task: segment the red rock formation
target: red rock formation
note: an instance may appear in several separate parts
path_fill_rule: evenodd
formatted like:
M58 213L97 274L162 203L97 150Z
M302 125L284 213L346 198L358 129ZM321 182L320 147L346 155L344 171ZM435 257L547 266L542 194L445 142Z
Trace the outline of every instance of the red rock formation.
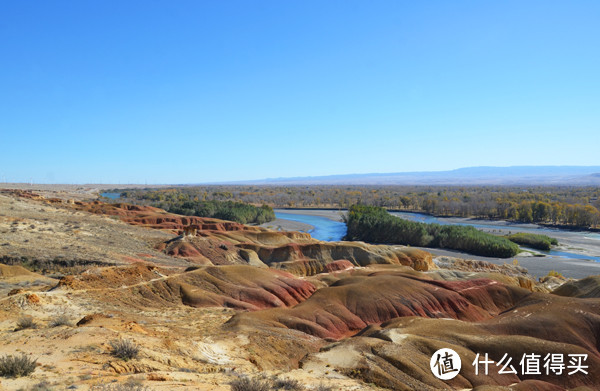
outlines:
M147 265L136 264L132 266L99 268L80 275L64 277L58 285L64 289L90 290L90 294L98 295L105 301L116 301L134 306L151 307L170 306L182 304L194 307L220 306L253 311L266 308L293 306L305 300L312 295L316 288L312 283L297 278L283 271L240 265L213 267L205 267L180 273Z
M399 247L379 245L369 245L358 242L314 242L310 243L291 243L281 246L275 247L246 243L240 243L238 247L252 250L256 252L260 260L271 267L284 269L299 275L313 275L324 271L326 265L334 261L345 260L356 266L365 266L373 264L397 264L409 266L417 270L427 270L436 268L432 260L431 254L421 250L404 247Z
M320 289L306 301L291 309L275 309L249 314L237 314L229 322L231 326L262 323L266 325L287 327L320 337L338 339L352 335L371 324L378 324L398 317L417 316L435 318L449 318L470 321L479 321L488 319L509 308L517 302L531 293L521 288L505 285L489 279L479 279L462 282L444 282L422 279L405 273L382 270L363 275L351 276L340 279L329 287Z

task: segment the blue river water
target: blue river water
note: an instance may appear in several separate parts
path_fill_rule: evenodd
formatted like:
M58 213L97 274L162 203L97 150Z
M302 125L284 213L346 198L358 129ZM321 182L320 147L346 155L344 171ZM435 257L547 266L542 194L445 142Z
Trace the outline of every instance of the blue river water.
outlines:
M121 197L121 193L117 193L105 192L100 195L103 196L107 198L115 200L120 198Z
M493 230L510 230L513 232L528 232L548 235L552 237L552 233L565 232L566 231L553 228L540 227L532 224L504 223L495 224L490 222L482 223L475 220L462 220L458 222L419 213L396 212L392 212L392 214L408 220L427 223L435 223L443 225L470 225L478 229ZM315 216L296 213L282 213L276 212L276 217L280 218L309 224L315 227L310 233L314 238L325 241L337 241L342 240L346 233L346 227L344 223L335 221L324 217ZM593 260L600 263L600 257L579 254L561 250L554 250L546 251L534 250L545 254L564 258ZM581 238L600 240L600 235L596 233L586 232L577 232L567 231L570 233L583 236Z
M496 224L488 222L484 224L475 219L465 220L457 222L446 219L419 213L407 212L392 212L393 215L412 221L428 223L436 223L442 225L469 225L482 230L509 230L512 232L522 232L549 235L551 238L553 234L566 231L555 228L548 228L532 224L527 224L511 223L507 222ZM579 254L566 251L552 250L548 251L534 250L541 253L565 258L593 260L600 263L600 257ZM582 236L582 238L600 240L600 234L584 231L567 231L570 233Z
M532 224L527 224L511 223L505 222L496 224L489 222L482 223L476 219L456 221L441 217L441 218L420 213L408 212L391 212L391 214L412 221L428 223L436 223L442 225L469 225L481 230L509 230L512 232L525 232L543 234L550 236L554 233L565 232L564 230L543 227ZM340 241L346 235L347 229L345 223L332 220L324 217L294 213L276 212L276 217L279 218L309 224L315 228L308 232L316 239L324 241ZM575 259L585 259L600 262L600 257L579 254L566 251L553 250L547 251L534 250L546 254L561 257ZM585 239L600 240L600 234L583 231L579 232L567 231L573 234L579 235ZM114 200L120 198L120 193L115 193L105 192L100 195Z
M324 217L308 215L276 212L276 217L279 218L303 223L311 225L316 228L308 231L313 238L324 241L340 241L346 234L347 229L345 223L332 220Z

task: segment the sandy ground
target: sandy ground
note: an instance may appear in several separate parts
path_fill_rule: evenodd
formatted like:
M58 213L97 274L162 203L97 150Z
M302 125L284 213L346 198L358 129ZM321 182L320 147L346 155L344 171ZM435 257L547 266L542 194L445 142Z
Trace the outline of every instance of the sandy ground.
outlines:
M545 276L552 270L559 272L565 277L578 279L600 274L600 263L592 261L571 259L554 256L549 256L539 257L519 255L512 258L493 258L473 255L461 252L443 249L427 248L421 248L431 253L435 256L448 256L465 259L487 261L496 264L501 265L505 263L512 264L515 259L517 260L519 265L525 267L531 275L538 278Z
M53 261L57 259L83 261L96 261L104 263L123 263L143 259L159 264L174 266L187 266L182 263L175 265L174 259L153 248L156 244L173 238L175 235L157 230L152 230L127 224L113 217L96 215L75 210L59 204L50 204L24 199L15 199L6 195L0 195L0 256L12 258L26 257L32 259Z
M111 189L120 188L118 189L129 188L133 189L146 188L150 185L132 184L47 184L13 183L0 183L0 189L7 189L30 190L47 198L52 198L73 199L83 201L96 200L100 192ZM152 188L157 188L164 187L167 185L151 185Z
M495 227L487 229L483 228L483 231L495 234L506 235L517 232L524 232L544 234L556 238L559 242L559 246L553 249L560 251L565 250L583 255L600 256L600 233L581 231L571 231L552 229L550 233L546 230L540 230L541 226L534 224L527 224L513 223L505 221L494 221L463 218L443 218L444 221L451 223L465 224L470 223L484 226L487 225Z
M288 231L295 231L308 232L315 228L315 227L309 224L299 222L280 218L277 219L259 226L275 230ZM323 217L336 221L342 222L342 214L345 211L333 210L321 210L317 209L313 210L307 209L274 209L275 212L282 215L286 213L307 215Z
M336 221L343 222L342 215L346 213L346 210L336 210L314 209L273 209L277 213L284 213L299 214L315 216L324 217Z
M266 228L281 231L293 231L308 232L314 228L314 226L307 224L299 222L283 219L278 219L273 220L267 223L262 224L259 226Z

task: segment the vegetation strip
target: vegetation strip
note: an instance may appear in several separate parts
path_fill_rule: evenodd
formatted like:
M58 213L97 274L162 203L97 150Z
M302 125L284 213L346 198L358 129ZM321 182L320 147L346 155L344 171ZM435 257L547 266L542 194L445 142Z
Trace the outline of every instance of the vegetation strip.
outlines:
M473 227L469 226L429 224L409 221L389 214L384 208L362 205L352 205L345 220L348 228L345 240L357 240L375 243L387 243L426 247L443 248L461 251L476 255L505 258L515 256L519 251L519 246L506 238L497 236L480 231Z

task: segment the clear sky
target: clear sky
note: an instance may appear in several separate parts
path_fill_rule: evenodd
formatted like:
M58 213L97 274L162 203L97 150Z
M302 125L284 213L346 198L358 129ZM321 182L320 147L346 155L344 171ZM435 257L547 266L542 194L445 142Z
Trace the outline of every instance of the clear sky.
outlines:
M278 1L139 1L63 1L3 1L0 6L0 180L51 183L181 183L356 173L442 170L481 165L600 165L600 1L366 1Z

